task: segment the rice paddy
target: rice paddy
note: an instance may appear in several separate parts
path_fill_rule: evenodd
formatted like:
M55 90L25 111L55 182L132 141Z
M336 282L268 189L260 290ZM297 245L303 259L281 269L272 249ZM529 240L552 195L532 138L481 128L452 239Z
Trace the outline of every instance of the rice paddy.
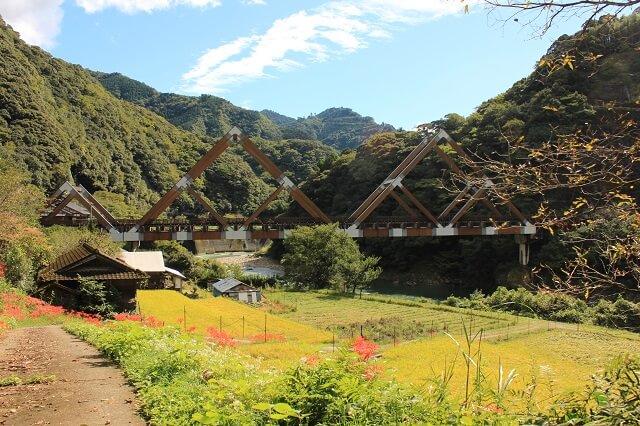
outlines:
M150 290L137 293L142 315L152 315L162 321L203 332L210 327L223 330L242 342L234 349L263 360L264 367L286 368L311 355L331 356L336 338L335 348L346 345L351 339L347 332L353 324L367 324L370 328L363 328L365 336L381 344L379 362L388 377L429 388L448 366L452 373L448 386L454 395L462 396L466 379L462 323L478 331L482 329L481 357L475 360L481 365L483 386L495 391L501 366L505 375L512 369L516 375L510 389L514 403L525 403L527 391L534 394L529 399L542 408L561 393L581 390L593 374L602 370L619 355L640 353L640 335L590 326L549 322L503 314L455 309L425 301L369 296L362 299L337 296L329 293L268 291L265 296L273 303L280 304L281 313L276 315L257 308L224 298L190 299L174 291ZM421 335L405 339L389 339L389 329L373 327L388 322L414 327L418 324L428 324ZM285 336L284 340L249 345L252 336L264 334L265 319L268 332Z
M458 309L429 302L423 302L391 297L366 296L362 298L345 296L324 292L305 292L271 291L264 294L268 299L282 304L286 308L280 316L326 330L334 331L342 337L350 337L354 333L359 333L361 325L366 336L374 340L387 341L394 335L400 340L404 340L430 336L439 331L447 331L454 334L461 334L463 321L467 323L472 322L474 327L489 330L514 326L518 321L518 317L495 313Z
M311 343L318 343L331 341L331 334L310 326L270 314L242 303L225 298L190 299L177 292L169 290L140 290L137 297L140 313L146 316L153 316L166 324L178 324L186 330L190 329L197 332L204 332L210 327L223 331L240 340L249 340L253 337L266 334L281 335L286 340L293 340Z

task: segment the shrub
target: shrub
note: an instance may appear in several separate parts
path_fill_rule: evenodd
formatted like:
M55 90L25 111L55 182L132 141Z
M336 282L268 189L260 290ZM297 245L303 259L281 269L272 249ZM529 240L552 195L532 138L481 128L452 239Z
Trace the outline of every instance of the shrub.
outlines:
M499 286L494 293L488 296L484 296L480 293L474 293L469 298L449 297L442 303L453 307L504 311L526 316L534 316L550 320L577 323L587 323L636 331L640 330L640 304L636 304L620 297L614 302L601 299L595 306L590 306L584 301L562 293L544 292L535 293L522 288L511 290Z
M32 291L35 283L34 278L34 269L32 261L22 248L18 245L11 245L4 256L5 270L4 274L7 281L17 288L26 292Z
M102 316L110 316L115 312L119 297L117 292L111 285L86 278L79 278L78 294L74 308L81 311Z
M594 315L594 322L599 325L611 327L622 328L633 330L640 330L640 304L635 304L620 297L614 303L606 300L601 300L593 307Z

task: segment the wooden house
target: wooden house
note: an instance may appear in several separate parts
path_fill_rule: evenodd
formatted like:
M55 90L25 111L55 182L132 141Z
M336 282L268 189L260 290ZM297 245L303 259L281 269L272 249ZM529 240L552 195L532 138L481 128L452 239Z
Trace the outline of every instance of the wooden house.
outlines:
M69 307L75 306L80 278L89 279L108 284L117 291L119 298L119 308L126 309L135 306L135 298L137 289L145 286L149 278L149 274L132 267L118 258L106 254L87 244L82 244L57 258L39 272L38 281L41 293L46 294L58 304Z

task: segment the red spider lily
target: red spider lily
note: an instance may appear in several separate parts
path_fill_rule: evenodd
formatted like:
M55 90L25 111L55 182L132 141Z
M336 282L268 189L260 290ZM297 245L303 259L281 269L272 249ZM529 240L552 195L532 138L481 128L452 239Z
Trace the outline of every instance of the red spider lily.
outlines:
M359 356L361 360L365 361L371 358L375 353L379 347L378 345L373 342L369 341L365 338L363 336L359 336L353 343L351 347L354 352Z
M366 368L364 374L364 378L367 380L372 380L378 376L382 371L382 366L373 364L369 364Z
M152 328L158 328L164 326L164 322L159 320L153 316L147 316L149 317L145 317L142 321L145 326Z
M140 315L124 313L119 313L114 316L115 321L132 321L137 322L142 321L142 317Z
M45 304L41 305L37 305L36 308L29 314L33 318L38 318L44 316L54 316L61 315L65 313L65 309L59 306Z
M69 311L67 314L70 316L81 319L88 323L95 325L101 325L101 319L99 316L83 312L75 311Z
M302 359L302 360L305 364L309 366L314 367L318 364L320 360L319 356L315 355L311 355L309 356Z
M186 329L186 331L189 333L194 333L196 330L196 326L191 326Z
M1 315L14 318L20 320L24 318L25 314L20 306L11 304L7 304L5 301L5 305L3 310L1 313Z
M177 319L176 317L176 322L179 324L183 324L184 320L184 318L182 317L178 317Z
M274 341L277 342L283 342L287 339L281 334L273 333L263 333L261 334L257 334L249 337L249 340L254 343Z
M213 341L220 346L227 347L235 347L237 344L236 340L229 334L225 332L214 327L209 327L206 331L207 338Z

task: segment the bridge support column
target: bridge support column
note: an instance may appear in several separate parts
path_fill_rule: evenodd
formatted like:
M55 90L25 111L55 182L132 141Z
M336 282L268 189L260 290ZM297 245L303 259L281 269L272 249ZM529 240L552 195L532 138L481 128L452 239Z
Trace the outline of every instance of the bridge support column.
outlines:
M525 267L529 262L530 254L530 246L529 248L530 237L527 235L515 235L515 239L519 246L519 263Z

